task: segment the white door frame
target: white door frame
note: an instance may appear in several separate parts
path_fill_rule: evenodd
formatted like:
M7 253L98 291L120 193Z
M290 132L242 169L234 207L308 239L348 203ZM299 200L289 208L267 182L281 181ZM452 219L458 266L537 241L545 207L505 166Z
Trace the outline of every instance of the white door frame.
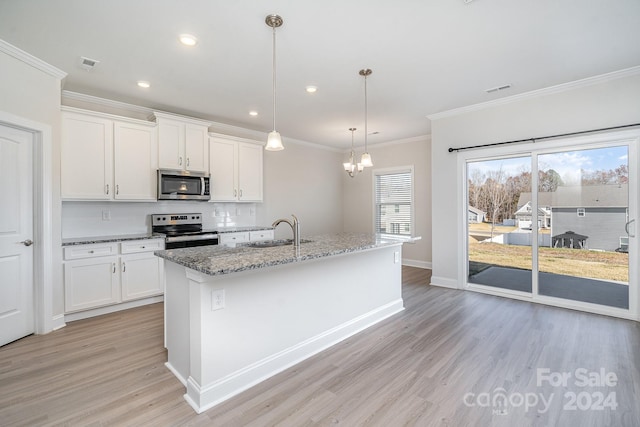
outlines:
M640 165L640 129L632 129L562 138L552 140L489 148L467 152L458 152L458 174L461 178L458 197L464 208L459 209L458 234L464 241L463 250L459 252L458 261L459 280L458 288L468 290L566 308L640 321L640 286L637 282L640 275L637 262L640 257L639 230L637 223L640 219L638 209L640 202L639 197L640 189L637 184ZM635 233L636 237L629 242L629 309L626 310L538 295L534 293L530 296L504 290L495 289L485 286L468 284L468 247L467 188L467 178L466 165L469 160L479 160L516 157L520 155L530 156L532 152L536 153L535 159L541 153L560 151L565 148L572 149L581 149L598 148L617 143L629 146L629 209L630 219L636 219ZM532 283L533 291L537 291L537 283ZM631 164L636 164L636 170L632 170ZM535 274L532 281L537 282ZM533 184L537 185L537 178ZM533 206L534 213L537 206Z
M33 258L33 266L35 333L40 334L48 333L53 330L53 233L52 229L53 207L52 165L53 143L51 126L5 112L0 111L0 124L28 132L33 135L33 234L34 245Z

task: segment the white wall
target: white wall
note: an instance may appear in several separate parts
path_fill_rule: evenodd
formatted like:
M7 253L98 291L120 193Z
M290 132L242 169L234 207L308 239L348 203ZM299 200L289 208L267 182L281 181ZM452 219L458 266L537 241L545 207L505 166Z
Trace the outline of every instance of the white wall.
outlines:
M0 52L0 68L1 72L0 85L0 111L32 121L51 126L52 144L52 157L51 174L48 178L52 184L52 229L53 239L51 243L52 249L51 287L53 292L52 312L54 316L61 314L64 306L63 301L61 253L60 239L61 233L59 163L60 165L60 107L61 83L59 79L3 52Z
M464 283L460 267L458 254L462 252L465 239L458 226L461 212L466 212L466 206L462 206L463 200L463 184L458 169L457 153L448 153L448 148L522 139L636 123L640 122L640 74L625 73L621 77L605 79L595 79L587 84L575 84L567 86L566 90L540 91L529 97L514 97L513 102L489 105L482 109L473 109L454 115L444 114L432 119L432 177L434 184L432 196L433 236L433 269L432 284L461 288ZM483 154L477 151L479 157Z
M285 150L274 152L264 151L264 203L256 205L258 224L270 225L278 218L289 218L294 213L299 219L302 239L308 235L341 232L343 228L342 205L342 153L306 144L288 142L284 137ZM290 238L293 232L285 223L276 228L276 238Z
M344 189L342 205L344 220L344 231L353 232L373 232L373 185L372 170L384 168L407 166L414 166L414 194L415 236L421 236L423 239L413 244L404 244L403 249L403 263L426 268L430 268L432 259L431 248L431 159L431 142L429 136L424 136L401 141L376 145L367 147L374 163L374 168L367 168L361 173L351 178L344 172L341 163L348 160L348 154L343 154L339 167L341 172Z

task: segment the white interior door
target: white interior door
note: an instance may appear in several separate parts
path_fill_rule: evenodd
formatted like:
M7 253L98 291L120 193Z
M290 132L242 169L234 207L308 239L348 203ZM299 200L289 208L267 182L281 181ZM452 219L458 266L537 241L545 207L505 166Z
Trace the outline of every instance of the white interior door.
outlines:
M0 187L3 191L0 207L0 346L34 332L33 261L33 206L32 161L33 137L31 133L0 125Z

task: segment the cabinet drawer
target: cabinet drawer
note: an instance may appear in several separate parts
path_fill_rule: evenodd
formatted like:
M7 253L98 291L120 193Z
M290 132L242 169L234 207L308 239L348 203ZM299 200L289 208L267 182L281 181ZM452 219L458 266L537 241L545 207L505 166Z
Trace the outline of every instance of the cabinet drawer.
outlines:
M262 230L258 231L251 231L250 234L250 241L254 241L273 240L274 238L274 230Z
M120 243L121 247L121 254L125 254L143 252L149 252L164 249L164 239L146 239L144 240L126 241Z
M219 241L221 245L230 244L241 243L249 241L249 232L239 232L237 233L221 233L219 236Z
M64 260L71 260L104 256L117 255L118 252L117 243L108 243L106 244L99 244L77 245L69 246L64 248Z

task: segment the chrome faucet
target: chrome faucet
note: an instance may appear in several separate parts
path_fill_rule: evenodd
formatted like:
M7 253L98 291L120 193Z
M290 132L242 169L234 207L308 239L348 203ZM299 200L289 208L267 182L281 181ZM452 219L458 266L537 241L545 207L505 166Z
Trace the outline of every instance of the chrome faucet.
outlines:
M280 223L284 222L290 225L292 229L293 233L293 237L294 247L300 247L300 239L299 224L298 220L296 216L292 214L293 222L286 218L279 219L273 222L272 227L277 227Z

